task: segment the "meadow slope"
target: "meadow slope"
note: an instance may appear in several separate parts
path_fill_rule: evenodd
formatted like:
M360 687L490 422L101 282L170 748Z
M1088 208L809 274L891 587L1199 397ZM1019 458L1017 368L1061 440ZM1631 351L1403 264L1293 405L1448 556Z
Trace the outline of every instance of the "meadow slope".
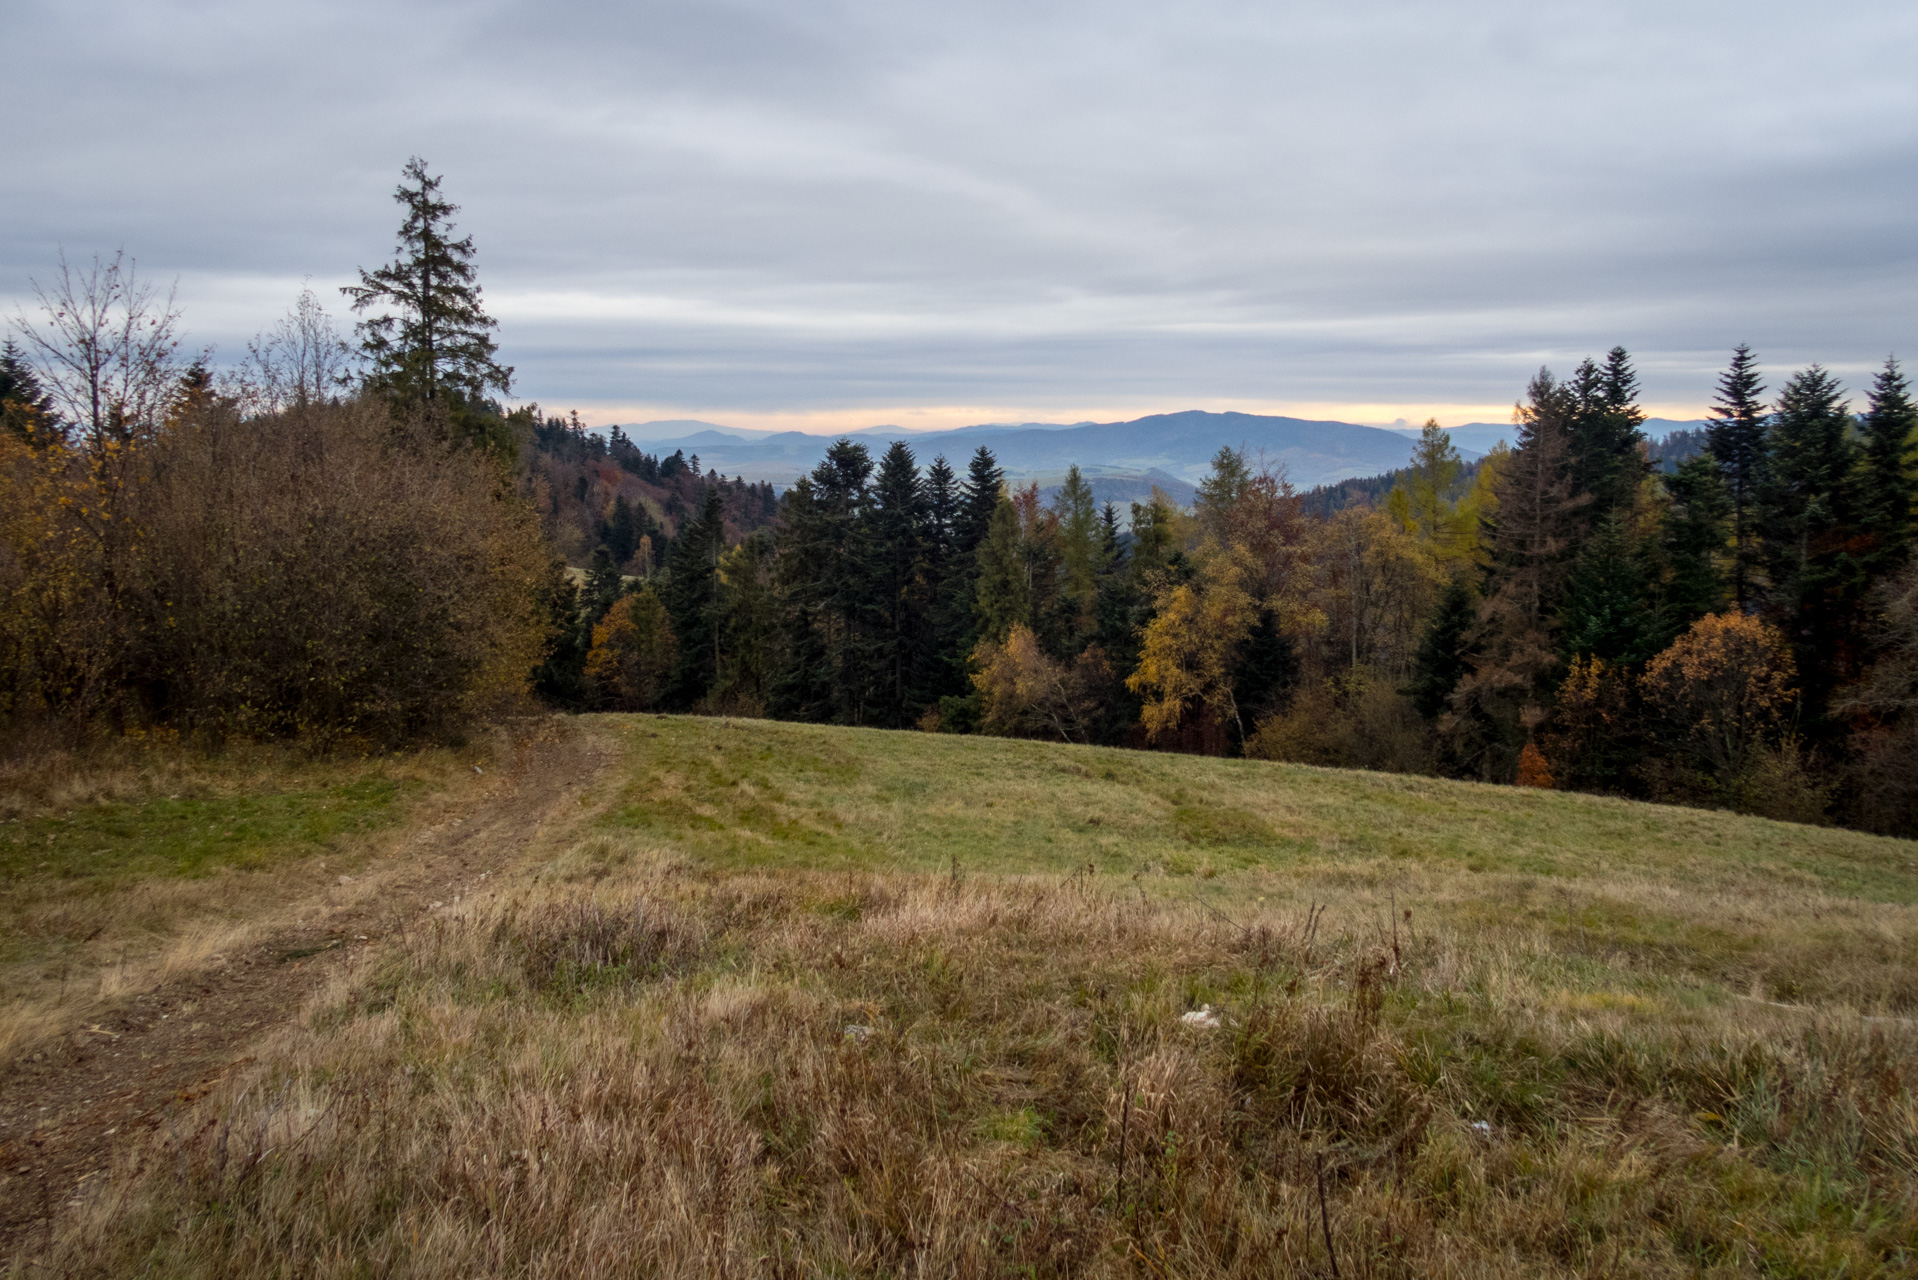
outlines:
M599 760L478 893L441 902L340 960L297 1017L270 1031L179 1122L126 1144L15 1260L79 1273L199 1275L1902 1275L1918 1264L1918 845L1848 832L1589 797L1263 763L737 720L607 716L569 724Z

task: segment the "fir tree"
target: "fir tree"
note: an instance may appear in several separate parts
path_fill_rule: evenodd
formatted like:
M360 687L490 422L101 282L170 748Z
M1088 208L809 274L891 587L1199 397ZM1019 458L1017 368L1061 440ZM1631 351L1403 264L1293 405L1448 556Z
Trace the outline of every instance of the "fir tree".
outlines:
M1731 504L1718 461L1707 454L1689 458L1662 479L1671 502L1661 518L1661 537L1667 570L1660 618L1666 644L1697 619L1723 609L1727 583L1720 562L1724 558Z
M0 428L27 442L44 446L58 433L53 397L43 389L32 364L10 335L0 349Z
M1602 518L1581 550L1568 578L1560 619L1562 653L1569 657L1596 657L1609 664L1637 664L1650 658L1663 647L1653 614L1646 606L1646 586L1622 513L1614 510Z
M509 392L513 370L498 363L491 331L498 325L484 310L475 268L473 237L453 238L452 216L459 209L440 195L441 179L428 173L424 160L410 158L394 198L406 209L394 262L373 271L360 270L360 284L343 287L355 312L378 311L358 324L369 383L403 406L431 406L470 433L485 433L483 399L488 389Z
M1858 519L1873 543L1865 558L1865 570L1875 579L1895 572L1908 560L1915 501L1912 451L1914 431L1918 429L1918 408L1914 407L1907 381L1895 359L1889 359L1875 378L1867 409L1860 422L1862 436L1857 481Z
M1450 578L1426 627L1417 652L1411 684L1405 691L1422 718L1434 722L1447 710L1454 691L1469 669L1468 639L1477 615L1480 600L1468 577L1461 573Z
M1717 398L1709 408L1711 420L1706 430L1706 447L1718 465L1729 496L1732 546L1731 586L1733 601L1742 611L1756 598L1756 569L1759 561L1758 524L1760 496L1766 473L1768 417L1756 359L1748 345L1740 344L1735 350L1730 364L1719 380Z
M970 461L967 478L962 486L959 512L955 524L954 551L959 558L968 560L974 558L990 527L998 501L1004 488L1004 474L990 449L983 445L978 447Z
M1640 429L1645 416L1636 404L1638 378L1623 347L1613 347L1602 367L1589 359L1582 362L1565 388L1570 483L1574 494L1590 494L1584 519L1594 526L1612 512L1629 508L1648 469L1643 450L1645 439Z
M1770 583L1768 606L1793 646L1807 707L1814 718L1822 712L1826 693L1860 666L1861 614L1867 582L1852 536L1856 529L1852 420L1840 386L1827 370L1815 365L1793 376L1781 392L1767 438L1768 469L1763 490L1763 556Z
M676 707L691 707L704 698L720 678L722 607L719 565L725 544L723 503L717 485L706 490L697 515L683 526L675 540L663 599L677 645L677 657L669 683L668 702Z
M1076 652L1096 634L1098 591L1103 545L1098 510L1091 490L1076 464L1072 466L1055 498L1054 509L1058 523L1063 575L1062 592L1068 613L1071 637L1066 646Z
M1296 648L1283 631L1276 611L1268 607L1260 610L1256 621L1242 645L1234 671L1234 700L1246 721L1254 723L1260 718L1280 709L1301 678L1302 667Z
M618 566L605 545L596 547L591 557L581 598L581 610L588 629L599 620L623 592L624 584Z
M894 442L882 457L874 483L869 518L873 574L873 600L876 617L872 671L876 675L870 722L896 728L911 725L921 707L928 663L926 617L926 499L914 456L904 442Z

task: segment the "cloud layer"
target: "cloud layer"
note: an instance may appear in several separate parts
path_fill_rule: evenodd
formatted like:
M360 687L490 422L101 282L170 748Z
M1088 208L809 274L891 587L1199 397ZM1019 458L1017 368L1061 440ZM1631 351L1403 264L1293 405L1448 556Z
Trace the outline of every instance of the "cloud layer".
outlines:
M1751 341L1775 370L1817 359L1853 372L1913 346L1918 275L1918 9L1899 2L1779 3L1131 4L889 3L141 4L65 2L13 5L8 44L37 55L12 61L0 91L10 130L9 199L0 203L0 293L18 298L55 256L126 247L151 274L179 277L194 336L232 350L286 307L303 276L330 287L391 254L397 169L416 152L447 176L524 395L613 417L681 416L844 425L892 418L945 426L978 415L1066 418L1185 407L1473 411L1510 403L1531 369L1623 343L1638 354L1655 405L1695 410L1732 343Z

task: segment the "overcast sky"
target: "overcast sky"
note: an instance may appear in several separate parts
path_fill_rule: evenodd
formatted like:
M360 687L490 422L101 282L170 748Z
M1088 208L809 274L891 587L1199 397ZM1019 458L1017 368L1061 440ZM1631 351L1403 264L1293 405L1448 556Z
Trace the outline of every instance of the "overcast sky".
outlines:
M1918 353L1918 5L1909 0L1373 3L1079 3L867 0L764 3L186 3L4 0L0 117L8 122L0 213L0 289L8 315L55 259L126 247L147 274L177 282L192 339L231 355L290 305L307 276L338 311L337 284L391 256L399 213L390 196L407 156L423 155L461 206L517 395L602 422L674 417L815 428L1125 417L1198 406L1357 419L1502 419L1531 371L1623 343L1637 355L1655 411L1695 415L1733 343L1752 342L1773 374L1819 359L1859 386L1888 352Z

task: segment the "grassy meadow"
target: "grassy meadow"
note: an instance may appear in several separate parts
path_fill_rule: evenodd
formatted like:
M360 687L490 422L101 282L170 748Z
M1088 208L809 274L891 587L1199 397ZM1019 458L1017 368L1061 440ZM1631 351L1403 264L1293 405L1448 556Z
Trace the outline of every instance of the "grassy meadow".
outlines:
M123 1154L16 1273L324 1276L1080 1276L1894 1276L1918 1268L1918 845L1849 832L1582 796L1263 763L737 720L608 715L576 721L601 761L504 874L359 956L182 1126ZM355 822L408 830L403 779L342 771L333 791ZM160 795L66 823L182 822ZM178 853L139 865L127 854L126 882L177 877ZM307 848L313 814L279 843Z

